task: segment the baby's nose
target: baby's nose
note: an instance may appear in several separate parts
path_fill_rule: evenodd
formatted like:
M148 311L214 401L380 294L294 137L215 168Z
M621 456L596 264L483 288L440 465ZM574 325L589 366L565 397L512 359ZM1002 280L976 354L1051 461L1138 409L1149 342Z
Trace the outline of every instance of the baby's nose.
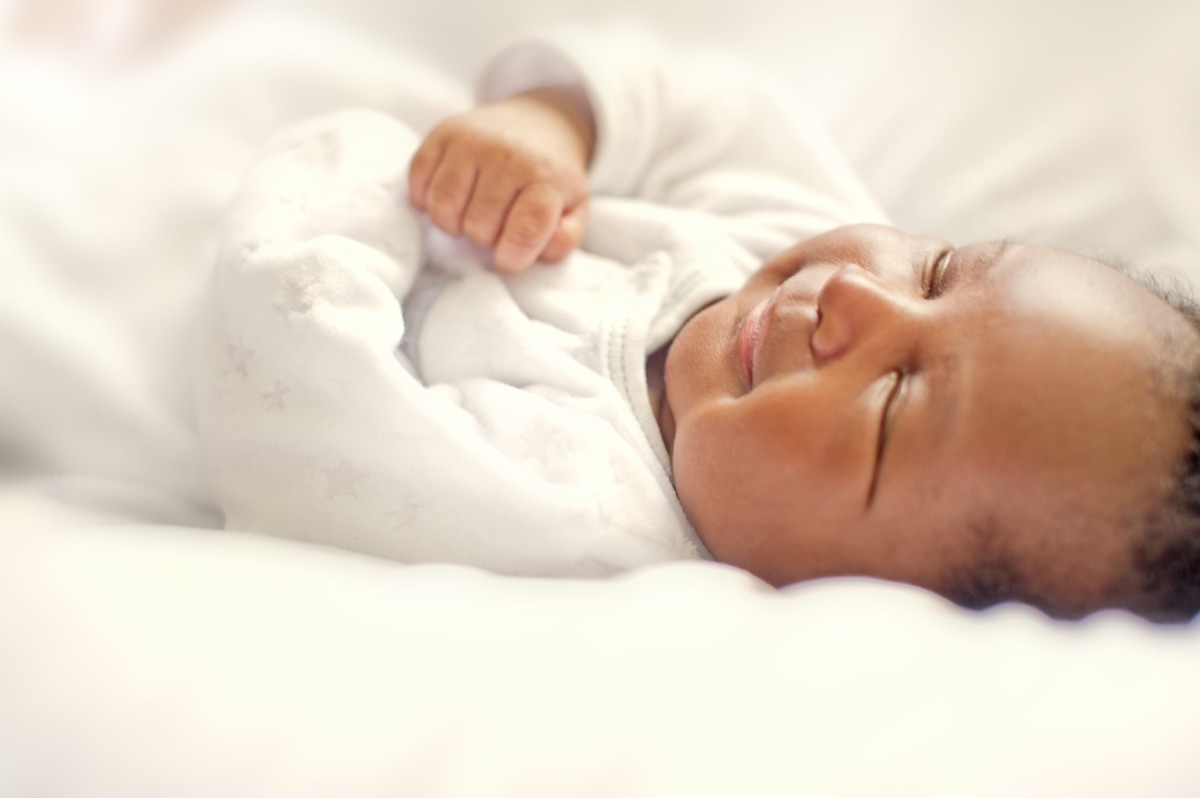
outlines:
M842 357L867 340L877 335L897 336L913 324L908 299L895 287L888 284L856 264L844 264L828 278L817 297L817 313L818 323L811 342L813 355L818 364Z

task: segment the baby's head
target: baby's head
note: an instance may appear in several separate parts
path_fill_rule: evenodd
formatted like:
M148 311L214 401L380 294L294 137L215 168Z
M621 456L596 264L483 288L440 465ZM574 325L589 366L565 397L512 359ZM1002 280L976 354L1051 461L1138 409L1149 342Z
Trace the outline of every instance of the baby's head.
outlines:
M1125 607L1151 617L1173 619L1194 615L1200 600L1200 458L1196 443L1200 401L1195 385L1200 337L1187 317L1154 293L1101 263L1049 248L985 243L958 248L878 226L845 227L806 241L769 260L738 293L703 310L684 327L668 350L662 424L682 505L715 558L740 566L777 585L831 575L866 575L924 586L972 607L1018 598L1062 616L1078 616L1102 607Z

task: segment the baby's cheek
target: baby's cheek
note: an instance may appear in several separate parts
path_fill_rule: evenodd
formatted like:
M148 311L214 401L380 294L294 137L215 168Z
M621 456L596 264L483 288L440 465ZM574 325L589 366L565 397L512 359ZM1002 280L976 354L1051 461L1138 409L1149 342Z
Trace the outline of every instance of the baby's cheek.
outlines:
M687 321L669 347L664 374L668 400L673 414L678 420L716 401L740 394L745 388L740 382L733 356L734 329L737 309L731 297L708 306Z
M744 566L747 558L746 546L754 543L753 531L763 507L763 498L758 491L759 483L754 474L752 454L744 450L745 440L736 434L736 424L717 410L712 409L693 414L677 428L672 462L676 489L685 513L705 544L718 560Z
M707 526L706 522L710 513L709 506L721 491L724 476L716 466L718 447L693 413L677 423L672 454L673 479L680 502L693 525L697 527Z

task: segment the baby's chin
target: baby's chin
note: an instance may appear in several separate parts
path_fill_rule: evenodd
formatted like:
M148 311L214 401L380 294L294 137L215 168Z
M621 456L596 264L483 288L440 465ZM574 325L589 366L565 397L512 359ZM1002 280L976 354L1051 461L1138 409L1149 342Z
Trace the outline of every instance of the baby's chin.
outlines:
M668 451L672 451L676 429L690 415L713 403L740 396L745 390L736 357L737 306L733 296L704 307L686 322L669 346L664 371L665 395L662 413L671 417L671 433L669 439L664 429Z

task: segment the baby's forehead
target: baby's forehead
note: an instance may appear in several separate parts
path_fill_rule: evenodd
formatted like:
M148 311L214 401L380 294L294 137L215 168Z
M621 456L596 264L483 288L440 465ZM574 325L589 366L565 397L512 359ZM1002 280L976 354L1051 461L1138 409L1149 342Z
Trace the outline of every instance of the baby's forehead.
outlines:
M1200 348L1199 324L1189 324L1172 300L1174 294L1102 261L1049 247L1022 245L1005 246L1000 257L976 256L968 263L985 298L982 308L1001 314L1016 328L1032 324L1042 326L1041 335L1053 335L1060 344L1062 335L1100 345L1133 345L1143 350L1142 359L1155 358L1165 367L1170 365L1170 356L1185 355Z

